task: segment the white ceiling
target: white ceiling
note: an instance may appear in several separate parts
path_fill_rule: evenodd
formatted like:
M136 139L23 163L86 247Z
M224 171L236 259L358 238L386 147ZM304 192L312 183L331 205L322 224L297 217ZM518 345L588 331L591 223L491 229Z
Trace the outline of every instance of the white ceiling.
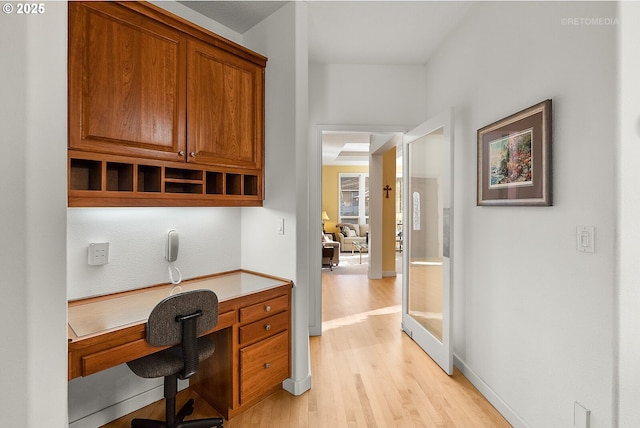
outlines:
M284 1L273 1L269 0L257 1L213 1L185 0L178 2L222 24L238 33L242 34L256 25L288 2Z
M312 1L307 1L309 21L309 61L319 63L416 65L425 64L450 31L457 26L474 2L462 1L430 1L426 0L398 1ZM215 1L181 0L182 4L242 34L270 15L288 2L267 0L257 1Z
M309 61L313 63L344 64L419 65L426 64L450 31L458 25L474 3L465 1L428 1L424 0L402 1L307 1L309 21ZM289 2L267 0L259 1L206 1L187 0L179 2L241 34L245 32ZM368 163L368 153L350 149L347 143L368 144L370 132L323 133L323 164Z
M455 28L473 3L458 1L312 1L308 3L309 19L309 52L310 62L348 64L373 64L418 65L425 64L450 31Z

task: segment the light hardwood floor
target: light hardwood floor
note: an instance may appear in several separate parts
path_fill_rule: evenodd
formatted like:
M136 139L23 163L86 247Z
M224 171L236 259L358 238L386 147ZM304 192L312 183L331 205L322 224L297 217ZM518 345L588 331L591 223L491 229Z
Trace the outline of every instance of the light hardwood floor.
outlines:
M323 336L310 338L312 389L297 397L281 391L269 397L244 413L225 423L226 428L251 427L295 428L358 427L436 427L489 428L510 427L508 423L457 370L450 378L406 335L400 331L401 313L401 277L373 281L362 275L335 275L323 275ZM162 418L164 403L158 402L109 424L105 428L127 428L132 417L147 417ZM196 399L196 411L191 418L212 416L217 414L191 390L185 390L179 395L178 403L182 403L189 394Z

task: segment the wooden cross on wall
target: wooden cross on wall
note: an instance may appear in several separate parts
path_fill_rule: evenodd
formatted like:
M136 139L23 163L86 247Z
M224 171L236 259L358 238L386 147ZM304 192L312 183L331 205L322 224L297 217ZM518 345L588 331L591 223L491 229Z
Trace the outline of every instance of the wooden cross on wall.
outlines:
M387 192L386 193L386 198L389 198L389 191L393 190L392 189L388 184L383 188L383 191Z

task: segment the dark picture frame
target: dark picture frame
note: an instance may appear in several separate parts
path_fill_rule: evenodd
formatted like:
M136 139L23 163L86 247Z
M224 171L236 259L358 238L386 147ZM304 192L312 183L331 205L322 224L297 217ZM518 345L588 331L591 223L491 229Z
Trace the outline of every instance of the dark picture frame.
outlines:
M552 206L552 100L548 99L537 104L477 130L477 206L501 206L508 205L531 206Z

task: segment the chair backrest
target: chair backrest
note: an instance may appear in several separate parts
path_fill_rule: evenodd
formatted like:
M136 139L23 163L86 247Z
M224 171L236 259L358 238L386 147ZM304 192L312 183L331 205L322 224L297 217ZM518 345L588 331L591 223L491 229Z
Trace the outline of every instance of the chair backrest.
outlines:
M146 334L146 340L150 345L158 347L165 346L182 345L184 363L183 378L189 377L197 370L198 362L197 337L216 326L218 322L218 299L216 294L209 290L195 290L170 296L158 303L152 311L147 321Z

